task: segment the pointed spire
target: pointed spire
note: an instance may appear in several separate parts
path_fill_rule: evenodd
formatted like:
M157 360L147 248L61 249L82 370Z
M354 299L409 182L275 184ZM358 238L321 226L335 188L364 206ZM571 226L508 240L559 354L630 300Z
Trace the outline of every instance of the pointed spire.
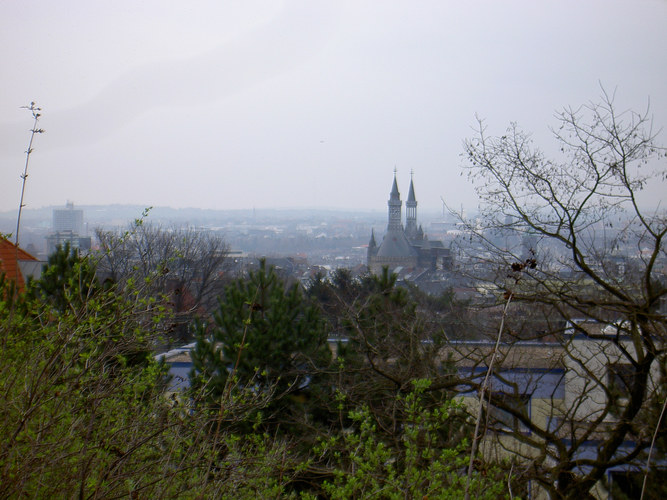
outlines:
M377 245L376 240L374 234L374 229L372 229L372 232L371 237L369 243L369 248L375 248Z
M394 199L396 200L400 199L400 194L398 190L396 175L396 167L394 170L394 177L392 189L390 195L390 199Z
M416 240L420 239L417 224L417 203L414 190L413 173L411 170L411 177L408 197L406 201L406 224L405 228L406 236L411 240Z
M410 183L409 192L407 200L409 202L416 202L416 199L414 191L413 178L413 172L411 172L411 179Z

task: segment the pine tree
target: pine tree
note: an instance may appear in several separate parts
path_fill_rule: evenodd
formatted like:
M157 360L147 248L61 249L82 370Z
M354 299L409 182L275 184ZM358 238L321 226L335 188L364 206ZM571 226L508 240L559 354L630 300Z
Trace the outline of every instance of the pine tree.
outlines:
M323 321L317 308L307 301L297 284L288 286L277 276L276 271L262 260L257 272L251 272L248 280L240 279L228 286L219 302L218 310L214 314L214 324L200 324L197 328L197 342L192 356L194 368L191 377L194 391L204 390L209 400L217 401L234 384L247 388L251 386L256 391L275 391L275 395L282 396L302 390L311 384L319 368L328 363L331 355L326 343L326 334Z
M47 263L43 268L40 278L31 282L29 288L31 296L38 296L42 300L47 302L59 311L85 303L86 299L96 292L100 287L95 275L95 267L89 259L81 256L76 249L71 248L68 241L63 246L59 245L54 253L49 256Z

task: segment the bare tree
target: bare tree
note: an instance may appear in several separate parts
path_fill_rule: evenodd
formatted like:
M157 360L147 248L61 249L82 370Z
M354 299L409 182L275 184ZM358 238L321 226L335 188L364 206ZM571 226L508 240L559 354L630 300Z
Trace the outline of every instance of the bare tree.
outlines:
M496 287L499 305L510 296L516 305L508 311L506 334L528 318L543 317L543 327L521 334L521 340L538 340L553 347L550 357L553 369L564 373L556 385L565 391L541 396L551 404L541 406L539 419L521 404L539 385L537 370L531 380L503 379L503 370L518 360L508 350L494 372L497 386L504 390L488 394L489 418L486 425L512 433L513 443L497 441L523 460L515 471L540 484L554 498L586 497L603 483L610 468L641 468L654 430L659 426L657 415L667 392L663 375L667 329L664 304L667 291L665 279L667 218L656 202L644 195L644 187L665 181L665 149L657 145L649 113L618 112L612 96L603 91L601 101L557 113L558 127L553 131L561 153L560 159L549 160L514 123L499 137L489 137L481 120L476 136L465 143L466 166L482 203L480 220L467 222L476 262L484 262L482 277ZM470 366L487 365L491 350L478 349ZM479 387L481 380L473 377L471 387ZM502 340L509 343L512 334Z
M145 294L166 300L173 315L175 336L182 341L189 337L188 325L193 315L210 311L222 289L223 279L223 266L228 253L228 247L224 240L210 233L193 229L167 228L141 223L122 234L97 229L97 235L101 248L98 269L103 276L121 285L140 284Z

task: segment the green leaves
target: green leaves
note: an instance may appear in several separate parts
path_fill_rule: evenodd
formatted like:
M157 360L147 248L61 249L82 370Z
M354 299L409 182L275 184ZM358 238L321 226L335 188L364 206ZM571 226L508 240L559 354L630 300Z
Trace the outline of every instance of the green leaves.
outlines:
M404 418L401 423L402 432L398 441L384 440L368 407L362 406L349 412L353 429L341 439L334 437L322 439L316 451L332 463L333 480L325 482L323 486L325 493L332 499L363 498L403 499L408 498L463 498L465 478L461 471L466 467L466 441L452 447L442 447L439 435L443 427L447 427L451 412L460 409L461 403L450 400L442 402L441 406L427 410L428 402L425 393L432 383L427 379L413 380L413 391L397 399L397 405L404 410ZM474 484L475 498L488 499L503 498L503 484L476 473Z
M277 393L282 394L293 391L314 373L313 367L327 365L330 359L330 353L326 344L324 325L317 309L305 299L297 285L287 286L277 275L274 269L266 267L265 262L261 260L259 269L251 274L248 280L239 280L228 286L220 300L218 309L214 314L214 323L210 325L201 323L197 328L197 345L193 353L195 392L205 384L213 401L221 396L229 374L235 373L243 386L251 381L261 390L277 385Z
M97 287L88 262L65 250L55 255L41 280L33 283L12 314L0 306L0 335L4 348L0 364L0 390L4 403L0 411L0 479L4 495L37 497L112 496L123 488L128 477L138 485L153 480L150 473L158 473L160 457L153 453L156 438L168 429L156 424L156 416L162 413L164 402L162 395L165 367L153 361L148 342L149 336L139 325L137 312L116 294ZM134 464L143 461L145 465L136 469Z

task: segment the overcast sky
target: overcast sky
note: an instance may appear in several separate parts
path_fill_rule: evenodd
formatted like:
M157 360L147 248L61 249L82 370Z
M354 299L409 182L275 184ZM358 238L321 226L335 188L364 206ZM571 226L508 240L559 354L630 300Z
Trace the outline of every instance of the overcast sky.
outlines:
M490 132L499 134L514 120L548 148L555 110L598 99L601 85L616 93L618 107L644 110L649 100L657 129L667 125L667 0L585 1L395 1L113 0L0 0L0 210L16 209L20 193L20 180L31 123L29 112L19 108L34 99L43 109L42 127L47 132L37 137L30 167L25 203L31 208L63 204L126 204L227 209L299 207L385 209L395 167L403 200L413 171L419 209L439 209L442 197L453 206L474 206L473 192L461 170L462 140L471 136L476 114L486 119Z

